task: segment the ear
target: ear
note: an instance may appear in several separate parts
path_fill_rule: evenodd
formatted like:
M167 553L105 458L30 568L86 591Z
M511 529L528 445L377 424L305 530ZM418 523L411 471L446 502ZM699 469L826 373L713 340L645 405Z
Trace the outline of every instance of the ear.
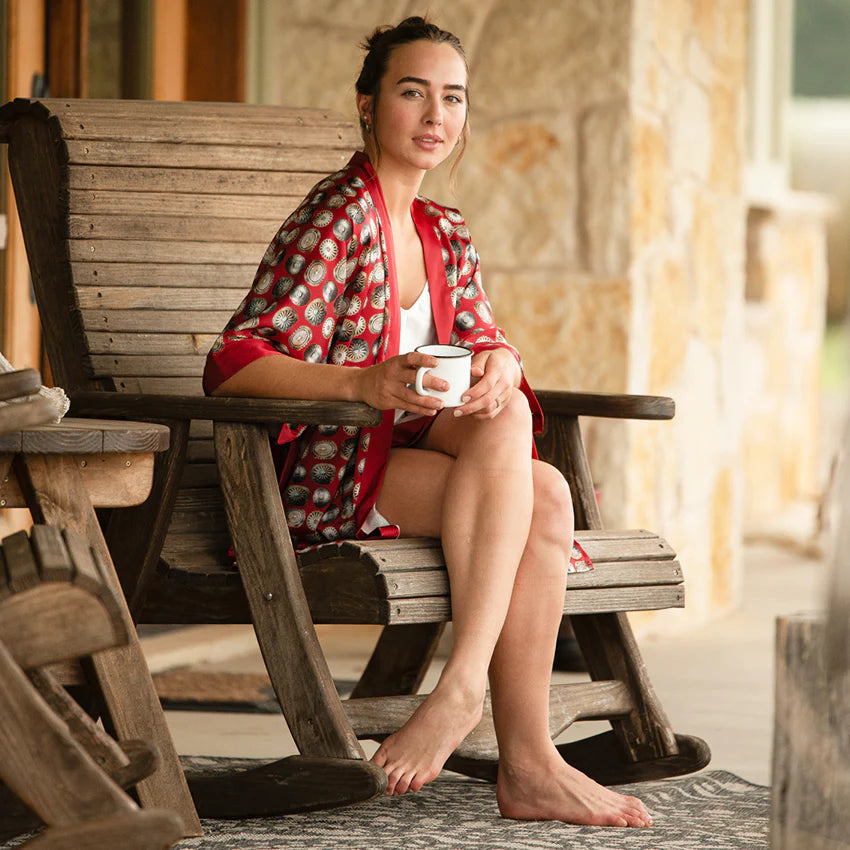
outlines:
M358 116L362 118L363 115L372 116L373 100L373 96L357 93L356 96L356 101Z

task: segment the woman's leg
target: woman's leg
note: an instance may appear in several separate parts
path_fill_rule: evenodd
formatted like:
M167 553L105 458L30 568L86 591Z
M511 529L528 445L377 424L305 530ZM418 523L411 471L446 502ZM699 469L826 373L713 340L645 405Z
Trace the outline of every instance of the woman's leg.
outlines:
M457 419L447 410L436 419L422 444L428 449L445 449L441 451L398 450L390 458L376 508L389 520L399 524L407 535L441 536L449 573L452 601L453 649L435 690L404 727L382 744L373 759L389 773L388 794L418 789L437 775L446 759L479 720L486 691L488 667L507 614L518 565L528 537L533 499L531 468L531 420L526 398L518 393L494 420Z
M402 527L407 535L442 536L450 571L453 611L453 649L439 686L405 726L383 744L374 758L387 769L393 791L416 790L438 773L444 761L477 721L477 713L456 712L451 696L455 676L471 669L474 681L485 650L490 652L491 697L500 749L499 803L507 817L556 819L579 823L641 825L648 817L639 801L608 791L564 763L548 736L548 700L552 655L561 614L572 525L572 513L568 487L555 469L541 462L528 463L532 489L530 518L516 566L491 571L492 549L504 546L508 533L521 534L509 521L487 527L489 538L476 546L475 532L479 525L461 526L454 505L459 492L483 490L481 476L464 479L465 467L457 462L469 447L483 450L487 469L494 443L483 435L511 445L510 435L492 428L507 411L488 422L442 420L434 423L425 444L431 451L399 450L393 454L382 489L379 510ZM528 414L524 398L517 393L518 409ZM508 429L521 424L506 418L501 424ZM502 621L495 644L491 638L497 621ZM501 517L516 517L508 503ZM491 482L497 491L506 492L498 480ZM460 553L462 560L454 561L449 553Z
M572 823L620 826L643 826L651 821L640 800L610 791L565 763L549 736L549 688L554 647L561 619L573 525L572 505L568 486L556 468L536 461L533 468L534 508L529 536L517 574L508 613L490 665L491 702L500 755L497 794L501 813L509 818L561 820Z

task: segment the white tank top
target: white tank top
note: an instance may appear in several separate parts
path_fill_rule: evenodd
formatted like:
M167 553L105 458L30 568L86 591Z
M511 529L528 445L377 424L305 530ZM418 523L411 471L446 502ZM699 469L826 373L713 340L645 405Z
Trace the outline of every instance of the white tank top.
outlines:
M438 339L435 327L430 297L429 285L426 280L425 287L413 305L408 309L401 308L399 354L403 355L423 345L437 343ZM397 423L420 415L396 410L394 422Z

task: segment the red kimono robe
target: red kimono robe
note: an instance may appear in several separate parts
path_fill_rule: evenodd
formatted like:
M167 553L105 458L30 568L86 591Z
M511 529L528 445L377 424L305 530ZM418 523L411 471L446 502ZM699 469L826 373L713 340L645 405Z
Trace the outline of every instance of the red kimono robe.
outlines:
M398 354L400 316L391 228L378 179L364 153L356 153L344 169L319 182L281 227L265 253L251 289L208 354L203 385L208 394L252 360L281 353L309 362L366 367ZM289 449L277 453L282 498L291 535L299 548L356 536L377 499L392 442L394 410L386 410L379 426L368 428L283 424L277 443ZM496 325L481 283L479 260L460 212L417 197L411 211L423 248L438 342L460 345L476 352L502 346L520 358ZM543 427L540 406L523 377L521 388L530 403L535 434ZM392 526L381 533L397 536L399 530Z

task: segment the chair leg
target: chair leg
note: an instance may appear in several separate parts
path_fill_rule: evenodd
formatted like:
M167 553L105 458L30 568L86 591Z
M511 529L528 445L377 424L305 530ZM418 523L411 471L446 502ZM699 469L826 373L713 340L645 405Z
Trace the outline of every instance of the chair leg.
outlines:
M215 445L228 522L259 644L274 688L293 737L304 759L280 762L266 770L266 791L274 796L264 803L265 811L291 811L293 793L301 799L299 810L371 799L386 790L386 776L382 769L366 761L336 690L313 625L285 519L267 435L261 426L230 423L215 423ZM294 771L302 784L314 790L334 773L326 759L336 759L340 768L334 781L333 801L310 805L293 786L298 784L274 778L275 769L288 776ZM243 789L257 784L257 776L243 774ZM255 807L260 791L238 797ZM221 803L229 792L213 793L212 798ZM204 781L208 790L216 780L210 777ZM204 810L206 798L198 797L198 805Z
M351 695L352 699L413 694L417 692L432 660L445 627L445 623L423 623L419 624L401 624L385 626L362 675Z
M67 826L49 829L22 845L22 850L99 850L114 850L119 847L123 850L167 850L181 837L182 829L180 818L175 813L165 810L153 809L129 813Z

